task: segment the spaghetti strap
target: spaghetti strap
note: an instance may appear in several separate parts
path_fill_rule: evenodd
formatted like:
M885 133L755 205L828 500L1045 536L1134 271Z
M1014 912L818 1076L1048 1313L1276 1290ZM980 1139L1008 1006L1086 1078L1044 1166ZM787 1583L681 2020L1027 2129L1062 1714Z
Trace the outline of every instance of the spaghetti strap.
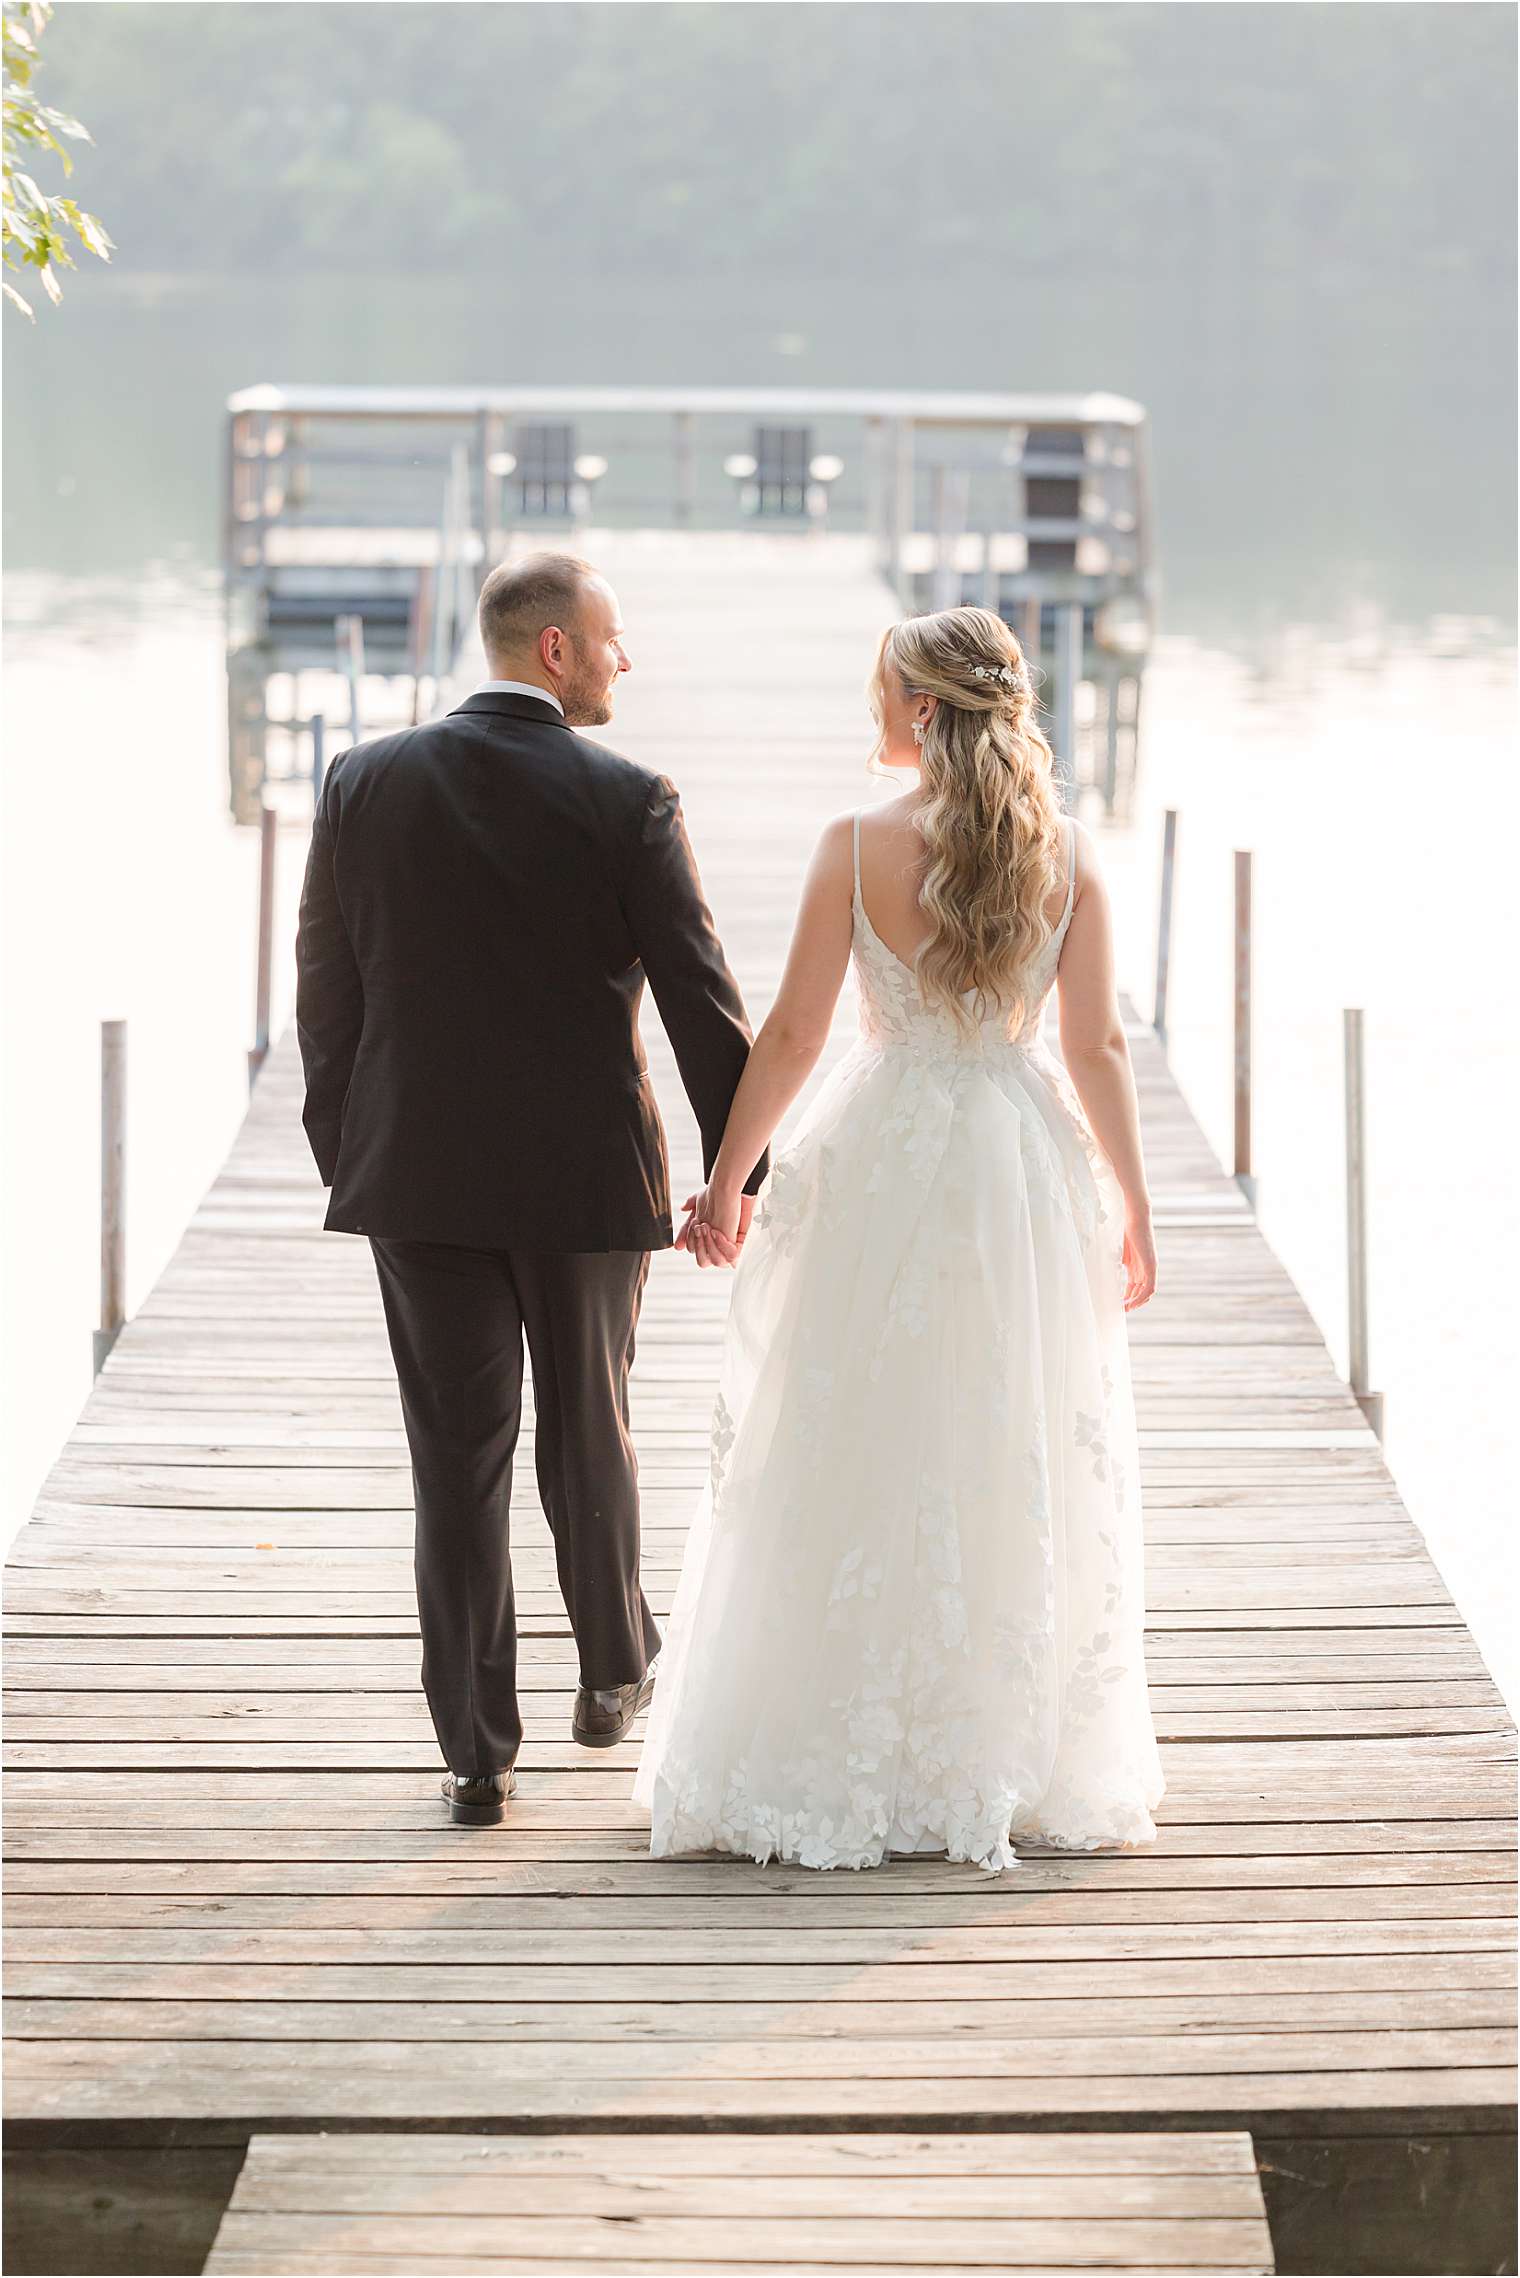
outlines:
M1072 814L1067 816L1068 832L1068 889L1061 924L1063 928L1069 920L1073 906L1077 850L1076 837L1076 817Z

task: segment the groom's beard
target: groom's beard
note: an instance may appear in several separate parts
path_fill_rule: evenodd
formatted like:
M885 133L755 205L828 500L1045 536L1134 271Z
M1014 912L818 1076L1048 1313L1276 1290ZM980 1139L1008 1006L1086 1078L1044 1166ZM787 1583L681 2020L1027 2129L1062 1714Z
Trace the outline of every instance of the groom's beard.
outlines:
M610 722L613 716L611 685L599 674L586 671L577 656L577 672L565 682L562 697L567 725L601 725Z

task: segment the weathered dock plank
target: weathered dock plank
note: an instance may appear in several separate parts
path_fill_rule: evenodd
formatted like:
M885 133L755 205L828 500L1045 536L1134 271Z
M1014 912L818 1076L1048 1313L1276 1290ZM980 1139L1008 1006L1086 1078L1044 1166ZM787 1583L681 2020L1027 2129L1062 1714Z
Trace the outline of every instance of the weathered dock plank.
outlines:
M1270 2238L1248 2135L1237 2133L1014 2137L792 2135L760 2141L727 2135L668 2144L646 2138L342 2136L255 2136L206 2269L209 2274L358 2269L410 2272L434 2266L489 2272L561 2271L592 2263L632 2271L954 2270L1160 2270L1217 2274L1273 2271Z
M907 1860L857 1878L721 1862L649 1863L629 1793L635 1752L589 1757L567 1735L574 1662L527 1461L515 1493L527 1735L507 1825L478 1833L443 1824L416 1665L407 1454L368 1245L323 1233L290 1036L265 1064L243 1133L152 1296L121 1337L13 1555L7 1578L10 2054L5 2085L14 2144L235 2146L277 2129L485 2129L507 2174L517 2129L576 2169L575 2130L598 2134L598 2191L633 2188L615 2131L636 2128L647 2169L666 2130L694 2164L717 2127L740 2175L763 2174L791 2269L841 2258L802 2157L809 2131L922 2130L930 2161L963 2144L973 2177L1009 2179L1023 2129L1160 2150L1177 2128L1200 2161L1218 2129L1253 2132L1268 2167L1293 2171L1328 2224L1409 2255L1469 2224L1494 2262L1496 2154L1512 2124L1514 1726L1305 1306L1185 1107L1150 1031L1131 1019L1162 1259L1159 1296L1131 1322L1147 1519L1148 1668L1169 1786L1153 1850L1096 1858L1030 1852L1009 1878ZM613 739L677 776L718 920L755 1013L774 985L807 848L824 817L871 795L862 682L888 604L847 542L621 539L608 548L636 658ZM728 1283L667 1255L650 1276L634 1376L651 1602L667 1608L697 1485ZM340 2268L275 2233L231 2229L215 2268ZM923 2214L906 2169L898 2238L948 2268L986 2264ZM650 1034L682 1195L697 1176L694 1142L661 1038ZM1301 2220L1283 2175L1267 2184L1275 2224ZM755 2131L794 2131L785 2153L761 2153ZM574 2262L590 2231L551 2230ZM1319 2267L1438 2267L1330 2258Z

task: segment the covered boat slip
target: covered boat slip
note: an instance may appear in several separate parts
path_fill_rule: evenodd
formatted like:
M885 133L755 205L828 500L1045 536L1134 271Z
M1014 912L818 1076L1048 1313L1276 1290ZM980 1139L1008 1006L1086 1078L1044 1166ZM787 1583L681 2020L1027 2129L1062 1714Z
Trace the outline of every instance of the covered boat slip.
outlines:
M331 2132L606 2138L597 2192L652 2174L711 2175L715 2139L927 2134L985 2148L958 2176L1005 2177L1029 2134L1252 2135L1281 2269L1448 2270L1511 2268L1513 1725L1311 1317L1186 1107L1149 1029L1131 1022L1158 1227L1160 1294L1130 1320L1147 1517L1148 1670L1168 1784L1154 1848L1110 1857L1029 1853L1003 1878L920 1860L853 1877L716 1860L650 1863L630 1791L637 1749L588 1755L568 1737L575 1669L525 1441L514 1493L527 1732L517 1793L499 1830L449 1827L417 1674L408 1458L368 1244L321 1231L323 1198L302 1132L294 1036L270 1054L238 1142L151 1297L121 1336L12 1556L8 1581L8 2101L17 2268L199 2268L250 2137ZM618 588L635 664L607 740L676 777L724 942L758 1019L777 981L805 857L822 820L871 796L861 686L892 605L849 540L627 536L596 547ZM634 1385L650 1600L664 1614L701 1479L728 1279L660 1255L644 1301ZM92 2175L131 2200L127 2151L146 2153L141 2211L159 2260L86 2260ZM649 1023L680 1199L698 1174L673 1064ZM572 2258L637 2268L612 2201ZM805 2162L780 2163L766 2192L777 2222L809 2212Z

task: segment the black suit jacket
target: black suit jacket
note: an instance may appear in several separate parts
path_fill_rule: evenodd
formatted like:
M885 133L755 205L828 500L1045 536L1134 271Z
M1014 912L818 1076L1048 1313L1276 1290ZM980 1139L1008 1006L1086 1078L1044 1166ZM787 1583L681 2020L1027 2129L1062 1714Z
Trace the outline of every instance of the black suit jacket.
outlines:
M472 696L444 719L356 745L335 758L322 787L300 902L296 1019L306 1081L304 1124L329 1197L328 1229L468 1246L593 1251L666 1248L673 1240L667 1149L637 1026L646 975L699 1124L709 1173L752 1040L740 995L712 926L673 784L569 729L551 703L490 691ZM769 1169L764 1156L745 1185L754 1194Z

